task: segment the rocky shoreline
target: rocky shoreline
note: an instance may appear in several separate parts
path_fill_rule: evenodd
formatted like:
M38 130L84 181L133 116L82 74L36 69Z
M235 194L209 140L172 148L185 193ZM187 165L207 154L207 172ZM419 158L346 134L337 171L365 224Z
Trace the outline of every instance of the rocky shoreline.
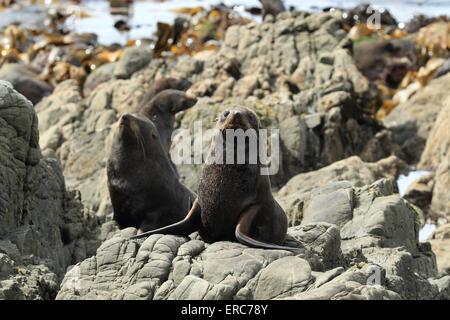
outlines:
M119 60L104 64L88 74L81 87L77 77L69 77L47 88L48 83L32 80L41 96L30 98L15 79L22 65L18 63L4 63L0 71L0 90L0 299L360 299L450 299L450 235L447 220L450 215L450 135L447 125L450 120L450 74L434 73L413 93L380 119L380 95L374 87L387 79L370 78L355 56L354 43L339 11L312 13L292 11L266 17L263 22L228 26L219 49L171 58L153 56L149 48L136 46L125 48ZM197 105L176 115L176 128L190 129L194 121L202 119L205 130L212 127L214 118L225 109L239 105L255 110L264 127L280 129L281 170L271 178L274 195L287 214L290 226L286 244L306 250L299 256L287 251L255 249L233 242L206 243L195 233L187 237L156 235L140 240L128 240L137 230L133 228L119 230L112 218L112 208L107 187L105 166L112 140L112 128L123 112L137 112L141 99L156 78L171 77L192 81L189 93L198 99ZM399 175L409 171L413 167L429 170L430 174L414 182L403 197L399 196L396 181ZM180 180L194 191L197 187L201 165L178 165ZM426 222L441 224L429 242L419 242L418 232ZM172 150L181 144L180 136L174 135ZM391 67L394 59L389 55L384 58Z

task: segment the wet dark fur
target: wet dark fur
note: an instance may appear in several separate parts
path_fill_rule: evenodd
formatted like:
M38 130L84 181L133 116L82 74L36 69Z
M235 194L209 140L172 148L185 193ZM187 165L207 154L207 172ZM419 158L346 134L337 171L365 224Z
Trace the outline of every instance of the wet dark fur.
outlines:
M154 82L147 92L142 96L139 109L141 109L147 104L160 92L164 90L170 89L174 89L182 91L185 91L191 87L192 83L189 81L184 79L168 78L162 78L154 81Z
M198 199L201 210L202 227L200 229L200 233L204 239L211 242L222 240L235 240L235 230L241 213L251 206L258 206L258 213L251 228L253 232L252 237L257 240L280 245L284 242L287 229L287 219L285 214L273 198L271 191L269 178L260 174L260 165L258 160L258 164L211 164L204 164L198 190ZM245 108L235 108L227 117L223 113L218 120L217 127L221 130L232 128L253 129L258 130L260 125L256 115L251 111ZM237 111L241 114L238 118L232 114Z

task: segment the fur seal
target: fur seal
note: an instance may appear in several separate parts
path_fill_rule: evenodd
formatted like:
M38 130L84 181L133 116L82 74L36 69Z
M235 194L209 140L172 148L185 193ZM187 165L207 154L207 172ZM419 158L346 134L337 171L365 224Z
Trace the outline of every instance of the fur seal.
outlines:
M272 196L269 177L260 173L261 164L259 160L254 164L246 163L220 164L207 161L203 168L198 190L198 196L185 219L176 224L130 237L138 238L160 233L187 235L197 230L205 241L210 242L225 240L238 241L249 246L270 249L278 249L294 251L298 251L302 249L282 246L285 240L287 229L287 218L283 210ZM225 129L253 129L257 131L260 127L260 123L255 113L246 108L236 108L232 110L224 111L218 120L216 126L223 138L222 142L213 141L208 158L212 157L218 143L223 143L223 153L230 145L226 140ZM248 159L249 149L249 144L245 142L245 152ZM236 149L236 143L232 146Z
M120 118L114 130L113 142L110 155L107 164L108 187L114 211L114 219L121 228L134 227L144 231L162 227L176 222L183 218L192 206L196 195L180 182L175 171L161 142L157 128L152 121L141 115L124 113Z
M157 128L163 145L166 151L169 152L171 144L171 139L175 123L175 114L191 107L197 102L196 98L188 96L186 93L180 90L168 89L160 92L154 96L152 100L141 109L139 112L154 122Z
M152 100L155 95L164 90L170 89L174 89L182 91L186 91L190 88L192 84L189 80L183 79L178 79L169 77L167 78L161 78L155 81L149 89L143 96L141 99L139 109L141 109Z

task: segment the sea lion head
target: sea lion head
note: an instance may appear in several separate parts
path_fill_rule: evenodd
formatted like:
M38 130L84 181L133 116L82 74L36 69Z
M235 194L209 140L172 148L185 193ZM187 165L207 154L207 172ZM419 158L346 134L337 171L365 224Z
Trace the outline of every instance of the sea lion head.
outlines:
M259 157L258 153L260 121L254 112L249 109L242 107L238 107L232 109L223 111L217 120L216 129L216 135L212 141L210 154L212 159L223 152L224 159L228 159L225 161L230 161L232 155L235 160L231 163L243 164L244 162L249 164L256 163ZM248 161L242 161L243 154ZM232 149L234 150L233 154L228 154Z
M224 110L217 120L217 126L219 130L223 131L227 129L242 129L245 131L249 129L259 130L260 124L259 120L257 116L254 112L247 108L243 107L236 107L236 108Z
M170 110L171 111L173 115L174 114L181 111L186 110L194 106L197 102L197 98L193 96L182 91L174 92L173 91L178 91L173 89L172 93L172 104Z
M168 113L174 115L179 112L190 108L197 103L197 99L191 96L180 90L171 89L167 89L160 92L151 100L149 104L143 107L141 113L148 117L149 119L153 119L154 116L163 114Z
M158 131L153 122L144 116L136 113L124 113L118 121L114 130L114 135L112 147L112 153L115 154L126 153L126 157L145 160L152 154L163 153L163 150Z
M189 109L197 103L197 98L196 98L185 93L184 91L172 89L162 91L160 94L164 99L164 104L168 105L171 113L174 114Z

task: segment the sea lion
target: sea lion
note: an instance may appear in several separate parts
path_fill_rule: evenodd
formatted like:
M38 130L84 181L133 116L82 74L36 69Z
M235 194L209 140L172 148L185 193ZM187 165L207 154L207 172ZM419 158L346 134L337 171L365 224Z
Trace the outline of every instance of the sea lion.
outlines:
M155 81L149 89L143 96L140 101L139 109L141 109L147 104L160 92L164 90L170 89L174 89L182 91L186 91L190 88L192 84L189 80L172 78L168 77L169 78L161 78Z
M173 225L143 233L131 238L138 238L160 233L187 235L197 230L205 241L210 242L225 240L236 240L249 246L271 249L279 249L297 251L301 249L282 246L286 236L287 228L287 218L283 210L272 196L269 177L260 173L261 165L259 159L252 165L249 160L244 163L224 164L215 163L211 160L221 143L225 154L228 147L239 148L233 141L226 141L226 129L255 129L258 145L260 123L255 113L248 109L242 107L225 111L218 119L216 128L223 139L213 141L207 161L203 167L198 190L198 196L193 206L184 220ZM249 152L249 143L245 142L245 147L246 159L250 159ZM237 157L237 151L233 154Z
M168 89L160 92L153 97L150 102L143 107L140 111L141 114L153 121L157 128L164 148L168 153L171 145L171 139L175 123L175 114L191 107L197 102L196 98L189 96L184 92L180 90Z
M110 155L107 164L108 187L114 211L114 219L121 228L132 227L138 228L143 231L150 230L175 223L184 217L193 204L196 195L180 182L162 145L157 128L152 121L141 115L124 113L120 118L114 130L113 142Z

